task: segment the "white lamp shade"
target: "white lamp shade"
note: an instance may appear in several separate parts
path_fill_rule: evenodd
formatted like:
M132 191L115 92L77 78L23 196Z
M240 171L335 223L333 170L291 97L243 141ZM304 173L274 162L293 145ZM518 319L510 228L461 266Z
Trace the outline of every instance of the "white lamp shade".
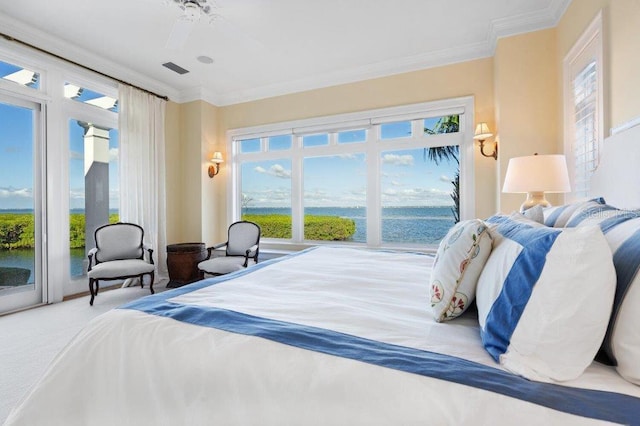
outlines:
M210 161L214 163L219 163L217 164L224 162L221 152L214 152L214 153L211 160Z
M568 192L571 190L565 155L533 155L535 156L516 157L509 160L503 188L501 192L510 193L551 192Z
M485 140L493 136L486 122L482 122L477 124L474 134L474 139L479 140Z

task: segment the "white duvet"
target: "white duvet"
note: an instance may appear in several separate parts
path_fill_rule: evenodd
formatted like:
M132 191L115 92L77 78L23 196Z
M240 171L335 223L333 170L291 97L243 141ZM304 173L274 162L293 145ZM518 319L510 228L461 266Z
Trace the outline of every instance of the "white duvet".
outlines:
M561 424L603 424L607 422L570 414L486 390L281 343L269 339L190 323L135 309L116 309L95 319L59 354L43 377L8 418L5 425L351 425ZM431 256L340 248L320 248L261 267L252 272L209 286L198 283L144 299L179 307L213 308L338 333L388 345L454 355L493 369L500 369L481 346L475 311L448 323L435 323L427 306ZM640 397L640 389L622 380L613 369L594 363L580 379L564 384L571 387L605 390Z

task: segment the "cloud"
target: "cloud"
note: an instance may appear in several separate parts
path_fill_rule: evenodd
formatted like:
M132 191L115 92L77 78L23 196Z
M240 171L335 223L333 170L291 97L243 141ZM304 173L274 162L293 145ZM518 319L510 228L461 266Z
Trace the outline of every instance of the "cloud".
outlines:
M118 161L119 153L119 149L117 148L111 148L109 151L109 162L111 162Z
M243 192L243 195L250 200L247 205L249 208L258 206L261 207L290 207L291 201L291 192L289 188L269 188L271 189L248 191Z
M354 154L349 153L345 154L339 154L338 157L342 159L351 160L356 160L359 158Z
M291 179L291 171L285 169L282 165L278 164L274 164L267 170L260 166L255 166L254 171L262 174L266 174L272 176L284 179Z
M81 152L75 151L70 151L70 159L81 160L85 159L84 158L84 156Z
M414 166L414 157L411 155L404 155L388 154L383 155L383 164L389 164L397 166Z
M440 181L449 183L450 181L451 183L452 179L445 175L441 175L439 179Z
M0 187L0 198L8 198L12 197L19 198L32 198L33 194L31 188L22 188L4 187Z

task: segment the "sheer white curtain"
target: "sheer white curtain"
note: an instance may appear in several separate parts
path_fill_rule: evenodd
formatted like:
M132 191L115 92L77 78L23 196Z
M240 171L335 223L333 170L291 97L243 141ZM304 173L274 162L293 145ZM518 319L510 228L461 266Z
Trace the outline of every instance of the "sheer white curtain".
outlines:
M165 184L165 147L164 130L166 101L135 88L120 84L119 92L120 191L120 221L131 222L142 226L145 232L145 243L153 248L157 274L162 277L167 276L166 259L166 207Z

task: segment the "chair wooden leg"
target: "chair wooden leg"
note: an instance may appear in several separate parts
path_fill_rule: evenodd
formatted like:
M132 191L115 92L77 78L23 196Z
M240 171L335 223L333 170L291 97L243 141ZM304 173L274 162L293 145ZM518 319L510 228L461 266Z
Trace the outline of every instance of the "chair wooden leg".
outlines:
M95 280L90 278L89 281L89 287L91 295L90 301L90 305L92 306L94 301L94 297L95 297L93 285Z
M154 273L153 270L150 274L150 288L151 294L155 294L155 292L153 288L154 280Z

